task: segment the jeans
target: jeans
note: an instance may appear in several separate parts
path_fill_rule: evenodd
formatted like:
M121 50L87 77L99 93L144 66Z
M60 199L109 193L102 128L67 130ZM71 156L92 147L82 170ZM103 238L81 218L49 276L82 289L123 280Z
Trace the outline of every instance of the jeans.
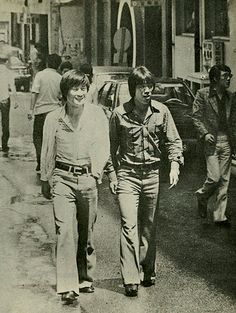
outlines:
M121 272L124 284L139 284L143 274L145 279L155 278L156 243L157 211L159 195L159 169L144 171L140 169L123 168L121 167L118 171L118 184L117 191L121 217L121 227L120 248Z
M225 214L227 205L227 194L230 177L231 167L231 148L227 136L218 136L217 139L216 148L214 154L206 157L207 173L207 177L202 187L196 193L200 199L207 202L210 197L214 195L216 196L216 200L213 215L215 222L222 221L227 219Z
M40 160L41 152L43 137L43 129L45 120L48 113L45 113L41 114L35 115L34 119L33 132L33 141L35 148L36 152L37 166L39 170L40 168Z
M89 175L73 176L73 174L55 168L53 178L53 195L54 213L57 238L56 261L57 285L57 293L73 291L79 295L79 288L90 287L94 279L94 274L96 263L96 256L93 235L93 230L97 215L97 187L95 178Z
M10 106L10 98L9 98L1 102L0 103L1 116L2 130L2 151L4 152L8 152L9 149L8 145L9 135L10 135L9 130L9 124Z

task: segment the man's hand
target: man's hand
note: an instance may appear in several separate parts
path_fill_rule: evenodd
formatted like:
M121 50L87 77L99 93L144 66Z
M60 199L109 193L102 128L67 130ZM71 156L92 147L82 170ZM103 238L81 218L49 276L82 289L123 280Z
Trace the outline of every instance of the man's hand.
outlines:
M51 199L52 195L51 194L51 188L48 181L42 181L41 184L41 191L43 195L46 199Z
M170 185L169 189L170 189L177 185L177 184L179 180L179 163L174 161L174 162L171 163L171 168L169 176L170 180Z
M33 118L33 110L29 110L28 115L27 113L28 120L32 120Z
M118 181L116 180L114 180L110 182L110 189L112 193L112 194L116 194L117 184L118 186Z
M215 137L211 134L209 133L205 135L205 141L211 144L213 144L215 141Z

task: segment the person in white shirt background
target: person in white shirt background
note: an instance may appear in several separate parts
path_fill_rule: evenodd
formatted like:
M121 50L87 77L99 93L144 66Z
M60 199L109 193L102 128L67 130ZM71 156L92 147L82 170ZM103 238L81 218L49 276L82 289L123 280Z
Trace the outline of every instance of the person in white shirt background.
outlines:
M4 156L7 156L9 151L8 142L10 134L9 127L9 121L11 101L14 103L14 108L17 108L16 96L15 79L14 74L8 68L6 63L8 59L8 56L0 54L0 108L1 114L2 136L2 150L4 154Z
M36 73L35 78L33 82L31 93L31 104L30 109L28 113L28 119L31 121L34 115L33 140L36 151L37 164L36 171L40 171L40 158L43 136L43 128L45 119L47 114L60 106L60 95L61 97L60 87L61 75L57 71L61 63L61 57L56 54L50 54L47 59L47 68L43 70Z

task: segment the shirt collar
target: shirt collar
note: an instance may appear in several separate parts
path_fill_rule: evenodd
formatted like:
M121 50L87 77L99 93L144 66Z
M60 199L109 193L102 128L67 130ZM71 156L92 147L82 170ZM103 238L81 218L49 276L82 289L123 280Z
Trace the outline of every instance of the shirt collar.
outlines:
M48 68L43 69L46 71L50 71L57 72L57 70L52 68L46 67Z
M210 85L209 96L210 98L216 96L217 96L217 92L215 87L211 86ZM223 96L227 96L225 97L229 98L229 94L227 90L226 89L223 95Z
M131 113L133 110L135 105L133 97L132 99L131 97L130 101L127 102L123 105L124 109L123 115L124 115ZM147 117L148 116L154 113L159 112L160 112L159 109L154 106L153 107L152 101L151 99L148 109L147 113Z
M84 107L84 109L80 118L79 125L77 129L80 129L85 125L84 120L87 121L86 115L89 114L89 109L88 104L87 106L85 102ZM75 130L71 124L71 123L68 116L66 112L66 103L63 108L62 113L60 117L61 120L69 127L70 127L71 130L75 131Z

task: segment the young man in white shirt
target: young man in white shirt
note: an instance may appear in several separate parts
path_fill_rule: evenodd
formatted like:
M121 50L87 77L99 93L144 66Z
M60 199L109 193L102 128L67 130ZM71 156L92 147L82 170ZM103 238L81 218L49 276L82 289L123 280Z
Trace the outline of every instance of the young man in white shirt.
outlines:
M6 65L7 57L8 56L0 55L0 109L1 113L2 135L2 149L3 153L7 155L9 150L8 143L9 138L10 134L9 130L9 126L10 104L11 103L10 96L10 92L11 94L12 101L15 102L15 108L17 107L16 100L16 91L15 84L14 75L11 70L8 69Z
M34 80L32 88L31 102L31 106L28 115L28 119L31 120L34 114L33 139L36 151L37 164L36 171L40 171L40 158L43 136L43 128L45 119L47 114L52 111L56 109L60 104L60 89L61 75L57 71L61 63L61 57L56 54L50 54L47 59L47 68L37 73Z

